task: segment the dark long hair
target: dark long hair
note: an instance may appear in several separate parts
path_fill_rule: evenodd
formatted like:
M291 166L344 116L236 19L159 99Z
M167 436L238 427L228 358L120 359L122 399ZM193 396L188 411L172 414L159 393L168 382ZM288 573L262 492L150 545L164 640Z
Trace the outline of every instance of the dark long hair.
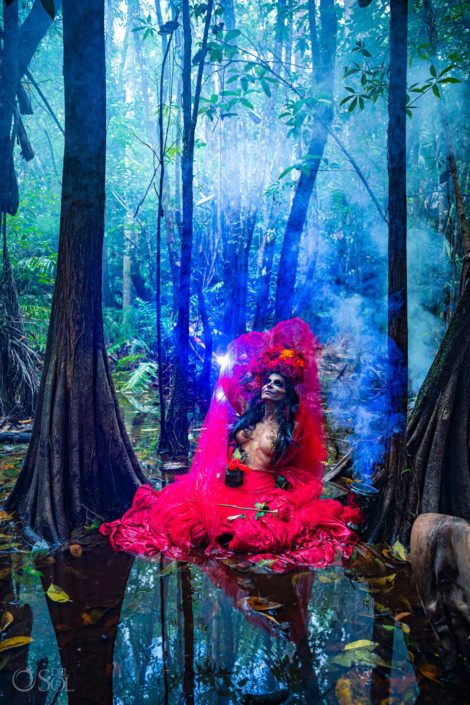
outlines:
M278 434L274 444L275 452L270 462L274 467L278 462L284 453L289 445L298 445L292 438L294 427L296 414L300 401L299 396L291 382L287 378L283 376L285 384L286 392L285 396L279 404L277 410L277 414L279 426ZM253 398L248 407L241 417L237 420L229 436L228 443L228 454L230 458L230 452L236 444L235 435L245 429L253 430L258 423L263 419L265 412L265 403L261 398L261 389ZM265 378L268 379L269 375Z

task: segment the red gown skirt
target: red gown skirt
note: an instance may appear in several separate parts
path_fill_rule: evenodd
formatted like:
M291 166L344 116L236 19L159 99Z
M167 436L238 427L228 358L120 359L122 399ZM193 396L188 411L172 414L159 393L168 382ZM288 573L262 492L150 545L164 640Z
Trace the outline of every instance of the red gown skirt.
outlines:
M273 474L253 470L245 473L242 487L236 489L227 487L221 478L212 488L201 485L190 475L177 477L175 482L158 492L148 485L143 485L137 490L132 506L120 520L101 525L101 532L108 535L114 549L142 555L166 554L169 558L184 560L194 547L206 546L205 553L225 559L233 551L246 553L249 560L282 571L300 564L323 568L341 557L349 558L359 537L346 525L361 523L361 511L353 505L345 507L336 500L319 498L322 488L321 482L299 471L282 473L293 485L287 490L278 488ZM229 540L228 547L224 547L216 540L221 537ZM257 504L269 508L270 512L263 514ZM305 477L300 482L299 473Z

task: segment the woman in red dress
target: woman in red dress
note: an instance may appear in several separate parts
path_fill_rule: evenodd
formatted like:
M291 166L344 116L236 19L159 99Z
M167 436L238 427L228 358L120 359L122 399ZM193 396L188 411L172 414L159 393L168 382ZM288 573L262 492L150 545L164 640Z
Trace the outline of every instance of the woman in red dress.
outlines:
M346 522L360 523L360 510L329 499L321 499L323 469L326 457L326 445L317 368L320 346L307 324L297 318L279 324L269 332L261 333L253 332L242 336L229 345L208 413L204 422L190 472L159 492L144 484L136 492L132 508L119 520L102 525L101 532L109 535L113 548L139 554L153 555L162 552L174 559L185 559L194 547L204 546L207 554L225 558L232 551L246 552L252 562L268 562L274 570L282 571L299 564L321 567L331 564L339 555L348 558L358 538Z

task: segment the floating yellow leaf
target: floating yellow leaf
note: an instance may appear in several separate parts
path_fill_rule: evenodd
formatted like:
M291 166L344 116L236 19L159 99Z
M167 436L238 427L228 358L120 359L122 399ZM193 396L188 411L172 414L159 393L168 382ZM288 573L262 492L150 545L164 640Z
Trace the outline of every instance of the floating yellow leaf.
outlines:
M13 617L11 613L7 611L5 611L2 615L1 619L0 620L0 632L4 631L13 621Z
M90 625L93 624L93 620L90 614L89 614L85 612L81 615L82 617L84 626Z
M30 637L12 637L14 638L7 639L1 642L0 643L0 652L10 649L18 647L23 646L29 643L34 640Z
M352 642L344 647L344 651L355 649L366 649L372 651L378 644L375 642L368 640L364 639Z
M398 599L399 603L400 601L410 613L411 614L413 614L413 609L410 602L409 601L404 595L400 595Z
M402 630L405 634L409 634L410 632L410 628L407 624L403 623L400 623L401 628Z
M357 664L361 664L369 666L378 666L391 667L391 662L386 662L378 655L366 649L353 649L353 650L342 653L334 657L331 662L338 665L349 668Z
M358 585L359 589L370 592L372 594L376 594L381 593L386 594L392 590L394 585L394 580L396 576L395 573L388 576L377 578L361 578L362 584Z
M438 677L439 673L439 668L434 665L428 664L419 668L419 672L427 678L436 682L440 682Z
M263 614L263 616L272 621L276 623L276 624L280 624L274 617L266 613L267 614Z
M302 572L295 574L292 578L292 585L295 587L298 580L309 575L311 573L307 572Z
M59 603L63 603L71 601L68 595L58 586L51 584L46 593L50 599L54 601Z
M177 567L178 565L178 561L174 561L169 564L169 565L165 567L159 575L158 577L162 577L168 575L174 571Z
M261 597L253 596L245 599L245 604L257 611L266 611L272 609L277 609L283 605L281 604Z
M326 583L332 583L337 582L341 580L341 576L335 573L329 573L324 575L320 575L318 578L319 582Z
M409 556L408 552L398 539L392 547L392 551L394 555L398 557L403 561L409 562Z
M12 514L8 514L6 511L2 510L1 512L0 510L0 521L4 521L11 520L13 515Z
M339 705L367 705L369 701L365 687L365 682L356 671L352 670L340 678L337 682L335 688L335 693L339 703Z
M11 568L9 567L1 570L0 571L0 580L5 580L7 577L11 572Z
M79 558L82 554L82 549L80 545L78 544L72 544L70 547L70 552L74 557Z

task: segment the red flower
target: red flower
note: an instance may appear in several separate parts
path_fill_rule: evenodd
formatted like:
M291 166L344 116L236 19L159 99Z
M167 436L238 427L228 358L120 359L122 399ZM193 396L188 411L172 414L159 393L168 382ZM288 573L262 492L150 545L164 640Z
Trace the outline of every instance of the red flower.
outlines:
M248 466L243 464L240 459L236 458L237 459L232 459L228 462L227 467L229 471L233 471L237 469L239 469L244 472L248 472L252 469Z

